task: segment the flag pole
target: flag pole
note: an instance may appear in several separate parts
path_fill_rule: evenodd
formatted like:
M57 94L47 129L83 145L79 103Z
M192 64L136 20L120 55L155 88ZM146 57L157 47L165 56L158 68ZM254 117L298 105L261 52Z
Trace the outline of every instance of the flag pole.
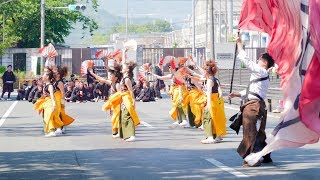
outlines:
M235 69L237 56L238 46L236 42L235 52L234 55L234 59L232 73L231 80L230 89L230 93L232 93L233 86L234 76ZM237 34L239 38L240 33L240 29L238 29L238 33ZM231 98L229 98L229 104L231 104Z

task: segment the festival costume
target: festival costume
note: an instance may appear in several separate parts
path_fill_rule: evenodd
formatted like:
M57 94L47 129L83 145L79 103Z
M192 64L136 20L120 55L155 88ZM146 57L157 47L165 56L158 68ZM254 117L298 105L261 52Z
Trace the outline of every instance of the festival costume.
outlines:
M221 98L219 98L218 89L219 83L218 79L214 78L210 79L214 82L214 86L212 87L211 94L211 107L209 110L205 109L203 110L202 121L204 129L205 135L207 137L217 137L221 136L226 135L226 118L224 110L224 100Z
M135 127L140 124L140 121L137 114L134 106L133 105L133 97L132 97L130 92L126 86L125 83L125 79L129 78L130 77L126 77L124 78L123 78L120 84L122 89L121 96L121 109L119 125L119 129L120 137L126 139L131 138L129 137L135 136Z
M111 117L112 131L113 135L117 134L119 129L119 123L121 111L121 105L120 107L122 100L122 96L121 92L117 92L115 85L116 84L112 85L111 84L110 92L111 90L110 94L111 94L109 98L104 104L102 107L102 110L105 111L110 110Z
M66 105L62 104L63 99L62 94L58 86L59 82L62 82L62 80L59 80L54 83L54 87L56 90L54 93L55 101L56 99L57 109L59 113L60 111L60 116L62 123L63 121L64 126L67 126L74 122L75 119L70 116L67 114L66 114L65 110L65 106ZM58 107L59 104L59 109Z
M44 131L47 135L50 132L54 132L56 128L60 128L65 125L64 124L61 120L60 115L61 106L60 101L58 101L57 97L61 99L60 97L56 96L55 95L54 99L51 99L49 90L48 90L50 85L54 86L51 84L47 84L44 88L44 96L39 99L38 100L35 104L34 107L34 109L38 111L39 114L43 112L44 130ZM54 110L53 104L54 102L52 101L55 101L56 107Z
M252 61L248 58L245 51L240 51L238 57L248 68L251 72L250 82L246 90L240 92L241 96L245 99L246 103L241 107L242 115L243 134L243 138L237 150L237 151L242 158L244 158L248 155L253 152L258 152L262 150L266 145L265 138L266 140L265 127L266 127L267 113L266 106L264 100L266 96L269 85L269 78L267 70L261 67ZM267 154L263 159L270 159L270 154Z
M183 85L174 85L170 88L172 88L169 93L171 94L173 104L171 109L169 112L170 115L175 121L177 118L179 123L186 119L186 115L188 107L188 105L185 101L186 98L188 94L188 92L185 86Z

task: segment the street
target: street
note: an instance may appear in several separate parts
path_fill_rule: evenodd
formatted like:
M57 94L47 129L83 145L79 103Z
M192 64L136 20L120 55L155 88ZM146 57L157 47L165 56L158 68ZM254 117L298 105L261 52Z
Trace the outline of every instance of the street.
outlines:
M273 164L250 168L242 168L242 160L236 151L242 136L242 132L238 135L228 127L227 134L222 143L205 145L199 142L204 136L201 130L193 128L184 129L170 126L173 122L168 113L171 106L170 99L165 98L156 102L144 103L140 102L136 104L138 114L142 123L137 129L137 141L130 143L120 139L113 139L111 135L111 126L109 112L101 111L102 102L94 103L90 102L78 104L74 103L67 103L67 112L77 120L67 129L67 135L51 138L44 138L42 118L34 111L31 103L20 101L12 108L14 101L0 101L0 108L0 157L0 179L135 179L139 180L148 179L232 179L238 177L257 179L318 179L320 172L320 144L308 145L302 148L276 151L272 153ZM268 135L277 124L279 114L268 114ZM236 113L237 106L226 105L226 112L227 118ZM7 110L11 107L12 111L8 114ZM8 118L3 116L7 111Z

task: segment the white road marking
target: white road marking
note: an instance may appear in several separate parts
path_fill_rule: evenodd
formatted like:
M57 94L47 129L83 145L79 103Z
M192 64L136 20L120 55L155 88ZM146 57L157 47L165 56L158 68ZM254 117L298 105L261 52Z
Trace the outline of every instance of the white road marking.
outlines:
M140 123L145 126L151 128L155 128L153 126L144 121L141 121Z
M232 174L237 177L249 177L249 176L235 170L236 169L231 168L216 160L212 158L208 159L204 159L207 161L216 166L224 171L228 172L228 173Z
M5 113L0 120L0 128L6 120L6 119L10 114L18 102L19 101L15 101L9 108Z
M237 111L240 111L240 108L236 108L228 106L225 105L225 108ZM273 114L269 114L266 116L274 118L279 118L279 116L271 115Z

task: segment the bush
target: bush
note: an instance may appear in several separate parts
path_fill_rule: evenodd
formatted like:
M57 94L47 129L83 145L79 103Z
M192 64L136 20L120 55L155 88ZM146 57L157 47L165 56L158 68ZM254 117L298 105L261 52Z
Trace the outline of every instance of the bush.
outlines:
M0 66L0 73L1 75L6 71L6 67L4 66ZM3 76L1 76L1 77L2 77Z

